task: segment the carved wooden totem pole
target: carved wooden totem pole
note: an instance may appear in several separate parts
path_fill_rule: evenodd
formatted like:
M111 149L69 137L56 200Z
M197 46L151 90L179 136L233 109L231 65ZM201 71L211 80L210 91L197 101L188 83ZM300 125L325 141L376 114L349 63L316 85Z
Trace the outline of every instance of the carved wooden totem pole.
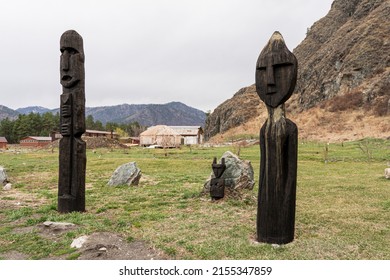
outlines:
M215 178L212 178L210 182L210 195L214 201L222 198L224 197L225 184L225 182L224 178L221 178L226 168L225 161L224 157L221 159L221 163L217 165L217 160L214 156L214 159L212 165L212 169L215 176Z
M284 103L290 98L296 85L297 73L297 59L287 48L280 32L275 32L260 54L256 66L256 90L260 98L266 105L268 112L268 118L260 130L260 143L261 155L257 223L257 241L274 244L285 244L294 240L297 168L297 143L298 133L297 126L290 120L285 117L285 110Z
M85 81L84 62L83 39L75 30L70 30L63 33L60 40L60 49L61 53L60 66L60 82L63 88L63 92L60 97L60 130L63 137L60 141L59 148L59 171L58 212L65 213L76 211L85 212L85 184L86 162L86 143L80 138L85 131Z

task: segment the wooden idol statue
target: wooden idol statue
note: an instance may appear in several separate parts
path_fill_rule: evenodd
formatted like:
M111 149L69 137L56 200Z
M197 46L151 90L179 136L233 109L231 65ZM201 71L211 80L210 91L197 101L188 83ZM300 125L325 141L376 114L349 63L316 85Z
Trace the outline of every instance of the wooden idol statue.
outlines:
M60 97L60 130L62 137L59 146L59 172L58 195L58 211L62 213L77 211L81 212L85 211L85 185L86 163L86 143L80 138L85 131L85 83L83 38L75 30L69 30L62 34L60 41L60 49L61 53L60 66L60 82L63 88L63 92Z
M297 126L290 120L285 117L285 108L284 103L290 98L296 85L297 73L297 59L287 48L280 32L275 32L258 57L256 68L256 90L260 98L266 105L268 112L268 118L260 130L260 145L261 155L257 223L257 241L274 244L286 244L294 240L295 215L297 170L297 139L298 135Z

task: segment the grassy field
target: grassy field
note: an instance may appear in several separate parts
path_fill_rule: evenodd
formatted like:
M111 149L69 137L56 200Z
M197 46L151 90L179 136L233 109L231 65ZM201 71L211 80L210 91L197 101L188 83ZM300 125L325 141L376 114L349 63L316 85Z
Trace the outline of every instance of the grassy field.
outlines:
M77 252L69 247L72 240L81 235L101 231L115 232L123 236L127 241L144 240L173 259L390 259L390 181L384 178L384 171L390 158L390 141L370 139L360 141L330 144L308 142L299 144L296 224L295 242L279 247L255 243L257 198L257 182L254 190L245 194L242 200L226 200L212 203L208 196L200 196L203 184L211 172L211 164L214 156L219 157L227 150L236 151L237 147L204 148L200 147L165 150L139 148L87 151L87 186L86 197L87 213L58 214L56 210L57 204L58 150L40 150L24 152L0 152L0 165L5 167L14 188L10 191L0 190L0 255L16 250L32 259L40 259L61 256L70 259L78 258ZM143 173L139 187L108 187L106 183L118 165L135 160ZM77 229L66 233L56 243L42 236L32 229L46 220L71 222L78 225ZM259 146L240 147L240 157L251 161L258 181L259 161Z

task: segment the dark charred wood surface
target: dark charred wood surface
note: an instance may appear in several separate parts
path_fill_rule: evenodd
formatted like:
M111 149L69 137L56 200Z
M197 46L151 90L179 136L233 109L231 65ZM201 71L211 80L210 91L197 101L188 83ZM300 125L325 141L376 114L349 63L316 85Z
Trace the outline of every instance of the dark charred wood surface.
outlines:
M76 211L82 212L85 211L85 184L86 162L86 143L80 138L85 131L85 102L84 81L85 77L84 68L84 54L82 37L75 31L69 30L62 35L60 41L60 49L61 53L60 66L60 81L63 88L63 92L60 97L60 132L63 137L60 141L59 148L59 170L58 193L58 210L61 214Z
M267 124L264 124L260 133L260 144L261 154L257 221L257 233L258 241L267 243L284 244L291 242L294 238L295 218L296 192L297 164L297 147L298 135L297 126L291 121L287 119L285 131L281 134L274 133L267 130Z
M283 38L279 32L275 32L260 54L256 64L256 90L261 100L266 104L268 111L268 118L260 131L260 148L261 152L257 222L257 241L262 242L280 244L286 244L294 240L297 169L297 152L298 130L296 125L291 121L285 118L284 102L290 97L295 87L297 75L297 61L295 57L287 48Z

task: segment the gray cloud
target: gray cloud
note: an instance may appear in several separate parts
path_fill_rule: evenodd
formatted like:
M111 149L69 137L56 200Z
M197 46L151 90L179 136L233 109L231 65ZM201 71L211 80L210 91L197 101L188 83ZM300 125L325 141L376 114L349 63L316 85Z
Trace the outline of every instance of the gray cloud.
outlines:
M330 8L332 0L315 1L311 0L176 0L157 1L145 0L122 1L118 0L102 1L13 0L3 3L0 12L0 64L1 104L13 108L40 105L51 108L58 107L61 88L59 81L59 39L62 33L69 29L75 29L83 36L86 56L86 90L87 106L101 106L125 103L166 103L172 101L179 101L203 110L211 110L230 97L239 89L254 82L254 65L260 51L275 30L280 30L291 50L304 39L307 28L326 14Z

